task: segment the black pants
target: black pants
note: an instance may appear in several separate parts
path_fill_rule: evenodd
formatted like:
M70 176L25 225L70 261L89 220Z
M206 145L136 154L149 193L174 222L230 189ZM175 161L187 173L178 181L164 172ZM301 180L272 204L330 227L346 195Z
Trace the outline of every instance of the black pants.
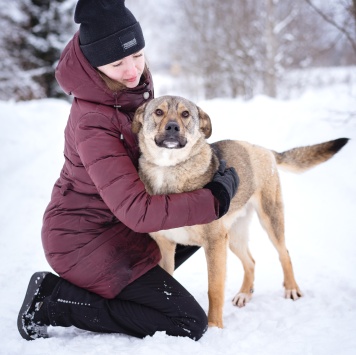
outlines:
M116 298L109 300L73 285L62 279L57 284L47 306L50 322L54 326L72 326L89 331L111 333L121 333L141 338L153 334L157 331L165 331L168 335L181 336L187 336L195 340L199 339L207 329L207 318L204 311L190 293L170 275L161 268L157 266L124 288ZM177 268L196 251L199 247L190 247L178 246L175 259Z

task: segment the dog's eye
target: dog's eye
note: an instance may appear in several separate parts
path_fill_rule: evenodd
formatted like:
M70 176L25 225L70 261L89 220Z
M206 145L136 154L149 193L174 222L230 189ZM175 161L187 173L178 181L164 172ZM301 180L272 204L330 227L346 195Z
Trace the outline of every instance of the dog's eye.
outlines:
M188 111L183 111L181 115L182 115L183 118L188 118L190 115Z
M162 116L163 115L163 111L160 109L156 109L155 114L158 116Z

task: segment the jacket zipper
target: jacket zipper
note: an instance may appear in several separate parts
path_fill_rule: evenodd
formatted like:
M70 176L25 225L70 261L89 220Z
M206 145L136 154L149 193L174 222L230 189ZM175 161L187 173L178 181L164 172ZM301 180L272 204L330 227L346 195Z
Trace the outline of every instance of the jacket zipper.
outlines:
M114 92L115 104L113 105L117 112L117 115L119 115L119 110L121 107L121 105L119 105L117 99L118 101L117 92ZM124 138L123 133L120 133L120 139L123 143L124 142Z

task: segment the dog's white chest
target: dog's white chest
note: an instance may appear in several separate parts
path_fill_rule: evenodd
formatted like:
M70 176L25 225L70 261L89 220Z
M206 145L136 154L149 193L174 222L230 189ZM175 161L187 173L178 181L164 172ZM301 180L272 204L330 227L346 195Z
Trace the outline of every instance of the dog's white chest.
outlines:
M150 188L151 194L155 195L175 193L179 192L182 184L185 180L183 175L179 174L179 170L175 169L171 169L170 167L166 167L156 166L150 170L148 179Z
M175 162L175 159L173 159L175 151L172 151L168 149L162 149L162 150L158 152L160 153L155 155L155 161L154 161L157 166L162 166L160 167L166 166L170 166L173 164L172 161Z
M166 175L163 169L156 169L154 176L154 179L151 180L152 188L155 193L160 193L162 189L164 183L167 177L167 173Z

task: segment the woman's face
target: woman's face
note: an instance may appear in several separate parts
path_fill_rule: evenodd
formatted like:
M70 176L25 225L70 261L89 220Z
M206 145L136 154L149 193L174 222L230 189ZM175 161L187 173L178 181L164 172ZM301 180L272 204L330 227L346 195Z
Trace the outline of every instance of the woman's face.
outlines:
M144 54L143 50L140 51L117 61L103 66L99 66L98 69L105 74L110 78L122 84L128 88L133 88L137 86L139 82L145 66L145 61Z

